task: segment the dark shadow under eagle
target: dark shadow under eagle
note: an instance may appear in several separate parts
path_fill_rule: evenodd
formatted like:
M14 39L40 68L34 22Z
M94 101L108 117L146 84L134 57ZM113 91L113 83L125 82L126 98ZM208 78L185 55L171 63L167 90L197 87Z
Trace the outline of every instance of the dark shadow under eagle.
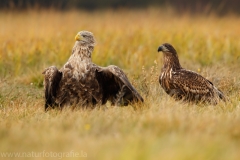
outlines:
M158 52L162 51L163 53L163 66L159 80L160 84L167 94L173 97L178 100L180 100L192 102L207 102L211 104L216 104L218 103L220 99L224 101L226 101L226 99L223 93L213 85L213 83L197 73L193 72L194 71L187 70L181 67L176 50L175 50L171 44L166 43L159 46L158 51Z
M56 106L61 108L65 106L81 106L83 107L94 106L97 104L103 105L109 100L112 105L123 106L127 105L131 102L143 102L143 98L141 96L131 84L127 77L124 73L119 67L112 65L106 67L102 67L98 66L91 61L91 55L94 49L95 41L92 33L87 31L81 31L75 37L76 41L74 46L72 50L72 54L64 66L59 70L54 66L49 67L43 72L44 76L45 102L45 111L50 107L56 107Z

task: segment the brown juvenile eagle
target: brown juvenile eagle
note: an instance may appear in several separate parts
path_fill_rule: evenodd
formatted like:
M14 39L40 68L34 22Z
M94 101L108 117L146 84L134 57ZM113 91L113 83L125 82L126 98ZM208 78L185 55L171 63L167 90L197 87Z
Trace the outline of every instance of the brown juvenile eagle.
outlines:
M75 37L76 42L72 50L72 54L64 66L59 70L54 66L52 66L44 70L43 74L44 74L45 103L45 111L50 107L58 106L59 107L76 105L85 107L89 106L93 106L97 104L105 104L109 100L112 105L127 105L131 102L136 102L138 101L143 102L143 98L141 96L131 84L127 77L124 73L119 67L112 65L106 67L102 67L98 66L92 62L91 57L94 48L95 42L94 37L92 33L87 31L80 31Z
M223 93L213 85L213 83L208 80L197 73L193 72L194 71L187 70L181 67L176 50L175 50L171 44L165 43L158 47L158 52L162 51L163 53L163 66L159 80L160 84L167 94L168 94L178 100L190 101L197 102L208 102L212 104L217 104L220 99L224 100L225 101L226 99Z

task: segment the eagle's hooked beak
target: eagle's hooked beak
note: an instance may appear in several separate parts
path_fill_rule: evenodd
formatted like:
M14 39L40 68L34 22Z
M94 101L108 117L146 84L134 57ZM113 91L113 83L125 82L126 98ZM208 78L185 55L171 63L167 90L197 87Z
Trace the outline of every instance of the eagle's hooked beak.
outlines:
M162 51L163 52L168 52L169 50L163 45L161 45L160 47L159 45L158 52Z
M77 34L75 37L75 40L78 41L82 40L82 39L81 35Z
M162 51L162 46L159 46L158 51L158 52Z

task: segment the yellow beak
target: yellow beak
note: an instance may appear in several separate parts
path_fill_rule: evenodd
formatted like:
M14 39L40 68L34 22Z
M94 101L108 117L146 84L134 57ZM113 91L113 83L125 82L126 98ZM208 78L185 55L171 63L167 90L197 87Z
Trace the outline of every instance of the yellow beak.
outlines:
M81 37L78 33L75 37L76 42L77 41L80 41L81 39Z

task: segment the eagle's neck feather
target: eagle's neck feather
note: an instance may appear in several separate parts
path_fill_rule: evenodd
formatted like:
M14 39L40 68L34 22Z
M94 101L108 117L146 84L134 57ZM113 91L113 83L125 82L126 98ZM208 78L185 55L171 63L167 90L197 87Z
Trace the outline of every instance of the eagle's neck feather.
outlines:
M78 45L74 44L76 45L73 47L71 58L72 60L80 62L80 61L87 62L91 63L92 62L91 59L91 55L93 51L94 47L95 46L87 45Z
M172 71L177 70L182 68L181 66L178 58L176 54L176 56L174 55L164 55L163 60L164 61L163 64L164 64L163 67L164 70L169 70L167 71L174 70Z

